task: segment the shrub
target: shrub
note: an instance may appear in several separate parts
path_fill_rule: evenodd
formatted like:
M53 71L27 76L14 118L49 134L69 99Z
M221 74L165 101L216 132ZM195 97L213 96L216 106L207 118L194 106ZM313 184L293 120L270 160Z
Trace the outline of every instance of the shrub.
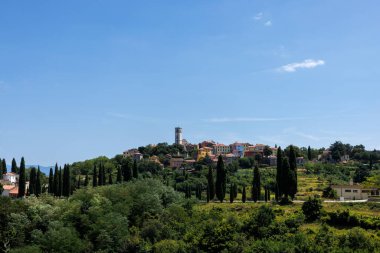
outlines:
M306 220L311 222L316 220L320 218L321 211L322 207L321 201L319 198L315 198L311 199L309 196L309 199L307 201L303 203L302 208L303 213L305 216Z

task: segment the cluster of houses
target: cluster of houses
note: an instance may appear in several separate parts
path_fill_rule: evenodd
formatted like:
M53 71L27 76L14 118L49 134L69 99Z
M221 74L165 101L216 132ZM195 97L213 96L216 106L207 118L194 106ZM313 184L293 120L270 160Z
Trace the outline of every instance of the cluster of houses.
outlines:
M3 196L16 198L18 196L19 190L18 184L19 180L19 174L13 173L14 172L9 172L5 174L3 174L3 178L0 181L3 190L1 194ZM29 187L29 183L27 180L26 185L26 189L30 188Z
M263 162L271 166L275 166L277 162L277 147L269 147L270 151L270 154L265 154L266 145L260 144L253 145L248 143L244 143L236 142L229 145L222 144L211 141L204 141L196 145L190 144L187 142L181 142L185 150L189 145L195 151L193 156L191 158L186 151L185 154L173 156L169 154L165 157L170 160L170 168L177 168L188 167L185 165L191 165L204 159L207 158L216 163L220 155L227 165L240 158L247 157L255 158L258 156L263 158ZM124 157L130 157L134 160L139 161L143 159L143 154L140 153L138 149L131 149L123 152ZM297 165L303 165L304 161L304 157L297 157ZM157 156L152 156L148 158L155 162L160 163Z

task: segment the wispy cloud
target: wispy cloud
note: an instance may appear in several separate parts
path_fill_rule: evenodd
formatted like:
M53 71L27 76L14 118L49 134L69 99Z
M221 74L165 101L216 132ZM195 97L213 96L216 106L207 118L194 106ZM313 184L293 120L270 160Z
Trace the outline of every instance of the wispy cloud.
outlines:
M302 119L306 119L304 118L265 118L247 117L239 117L233 118L226 117L222 118L212 118L204 120L207 122L214 123L219 123L238 122L261 122L280 121L284 121Z
M124 119L128 119L131 117L125 114L112 112L108 112L107 115L112 117Z
M253 18L255 20L261 20L263 17L263 13L261 12L257 13Z
M298 68L299 69L309 69L317 67L325 64L325 62L326 61L322 60L307 59L301 62L292 63L285 65L284 65L277 69L278 71L283 72L296 72Z
M272 24L271 20L269 20L265 22L264 25L267 26L271 26Z

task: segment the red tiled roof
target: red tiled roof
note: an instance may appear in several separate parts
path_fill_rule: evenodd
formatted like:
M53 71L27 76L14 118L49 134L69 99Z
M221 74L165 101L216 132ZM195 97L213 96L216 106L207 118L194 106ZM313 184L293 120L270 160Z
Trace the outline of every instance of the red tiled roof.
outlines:
M3 189L5 190L9 190L7 191L11 190L17 186L11 185L3 185Z

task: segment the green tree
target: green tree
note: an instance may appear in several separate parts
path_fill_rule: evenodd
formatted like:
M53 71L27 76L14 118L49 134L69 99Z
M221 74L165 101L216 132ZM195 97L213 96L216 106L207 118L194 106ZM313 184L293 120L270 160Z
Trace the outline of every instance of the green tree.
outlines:
M247 187L243 186L242 197L242 202L245 203L246 201L246 188Z
M311 161L312 159L312 154L310 146L308 146L307 152L308 156L308 160Z
M264 148L263 152L264 156L266 156L267 157L272 155L273 153L272 149L268 146L266 145Z
M50 194L54 193L54 181L53 170L51 167L49 173L48 188L48 193Z
M208 204L210 200L210 192L209 187L207 184L206 191L206 200Z
M19 172L15 158L13 158L12 161L11 172L18 174Z
M18 197L24 197L26 192L26 178L25 165L25 161L23 156L21 159L20 167L19 182L19 188Z
M109 172L108 184L112 185L113 184L112 171Z
M36 179L36 170L33 166L33 168L31 168L29 178L29 194L31 195L35 195Z
M211 166L209 166L208 175L207 174L208 187L210 200L213 200L215 196L215 187L213 174L213 170Z
M303 213L305 216L306 220L312 222L318 219L319 219L321 212L322 207L321 200L318 198L313 198L313 199L309 197L309 199L305 202L303 203L302 208Z
M3 158L1 162L2 164L3 170L3 174L6 174L7 173L7 169L6 160Z
M104 181L104 177L102 164L99 165L98 178L98 186L102 186Z
M62 196L63 188L63 184L62 173L62 169L60 166L59 170L58 179L58 196L60 197Z
M92 183L93 187L97 187L98 183L97 185L97 169L95 163L93 169Z
M133 167L133 177L137 179L138 179L138 169L137 162L138 161L134 160Z
M63 182L62 195L66 197L69 197L71 192L71 180L70 169L69 165L64 165L63 178Z
M123 182L122 181L122 172L120 166L117 168L117 178L116 182L119 183Z
M277 158L276 175L276 192L275 197L277 202L278 201L282 194L282 181L281 183L282 175L282 171L283 153L280 146L277 151Z
M296 194L298 190L297 183L297 172L296 153L293 145L291 145L289 149L289 158L290 172L288 186L289 191L288 192L292 199L294 199L295 195Z
M216 195L217 197L220 202L224 202L223 201L225 197L226 189L226 175L224 163L221 154L218 158L216 173L216 185L215 183Z
M261 187L260 172L258 166L255 166L253 173L252 191L252 198L255 203L256 201L260 199L261 191Z
M87 171L85 178L84 185L84 187L87 187L89 182L89 178L88 173Z
M122 161L121 170L122 168L123 178L125 182L127 182L131 180L133 176L133 171L132 171L130 159L124 158Z
M41 195L42 190L41 179L41 172L39 167L38 167L36 179L35 194L37 197Z
M53 186L54 185L53 189L54 193L54 196L59 196L59 171L57 163L55 166L54 177L54 182Z
M287 201L289 194L289 189L291 174L290 168L289 161L287 157L286 156L283 160L281 168L281 174L280 172L281 177L280 184L281 197L284 196Z

